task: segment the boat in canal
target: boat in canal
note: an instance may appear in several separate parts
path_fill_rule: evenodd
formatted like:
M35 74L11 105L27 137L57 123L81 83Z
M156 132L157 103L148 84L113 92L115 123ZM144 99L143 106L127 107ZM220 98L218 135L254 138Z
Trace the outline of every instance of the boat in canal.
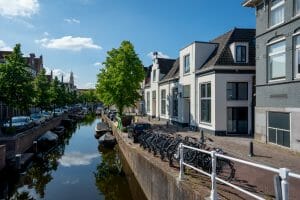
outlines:
M115 136L114 136L109 132L107 132L98 139L99 144L104 146L106 148L114 148L114 147L117 143Z
M137 190L143 194L138 182L132 183L133 178L132 172L128 172L128 176L120 171L126 163L121 162L117 146L113 149L102 148L98 141L94 138L93 129L100 120L95 117L91 123L86 123L85 121L79 122L66 130L62 137L51 151L44 152L32 158L31 164L27 167L25 171L21 173L8 169L4 173L0 173L0 199L45 199L49 200L64 199L71 199L75 200L88 199L97 199L102 200L107 199L130 200L143 200L147 198L141 198L136 196ZM127 170L128 166L123 168Z
M97 139L99 138L104 134L108 132L111 132L111 130L109 126L107 126L109 125L103 122L98 122L95 127L95 138Z

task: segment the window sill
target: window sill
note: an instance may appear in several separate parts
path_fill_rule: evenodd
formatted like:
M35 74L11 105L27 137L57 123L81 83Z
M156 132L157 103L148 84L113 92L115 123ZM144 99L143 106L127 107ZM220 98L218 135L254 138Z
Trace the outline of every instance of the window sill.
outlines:
M268 28L267 27L267 31L273 30L274 29L280 26L286 22L284 21L281 22L272 26Z
M274 83L281 82L286 80L286 78L280 78L276 79L273 79L272 81L272 79L267 82L269 83Z
M199 124L210 126L212 126L211 122L206 122L200 121Z
M187 72L182 75L184 76L188 76L192 74L189 72Z
M295 15L291 18L293 20L299 18L300 18L300 13L299 13Z

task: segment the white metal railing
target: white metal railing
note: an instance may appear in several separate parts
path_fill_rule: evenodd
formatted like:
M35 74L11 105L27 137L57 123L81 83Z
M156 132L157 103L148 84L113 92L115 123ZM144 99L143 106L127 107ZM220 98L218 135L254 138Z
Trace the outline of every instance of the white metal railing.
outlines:
M180 165L179 180L182 180L184 177L184 172L183 168L186 166L211 178L211 187L210 200L218 200L217 193L216 181L218 181L237 190L254 198L260 200L264 200L264 198L246 190L240 187L222 179L217 177L216 173L217 157L226 159L237 162L269 171L276 173L278 173L281 179L281 188L282 200L288 200L289 195L288 190L288 183L287 179L289 176L295 178L300 179L300 175L295 173L290 172L290 170L286 168L275 168L268 166L255 163L239 159L221 154L220 154L215 151L209 151L185 145L182 143L180 143L179 147ZM211 155L212 170L211 174L204 171L189 164L184 162L183 151L184 147L185 148L193 150L203 153Z

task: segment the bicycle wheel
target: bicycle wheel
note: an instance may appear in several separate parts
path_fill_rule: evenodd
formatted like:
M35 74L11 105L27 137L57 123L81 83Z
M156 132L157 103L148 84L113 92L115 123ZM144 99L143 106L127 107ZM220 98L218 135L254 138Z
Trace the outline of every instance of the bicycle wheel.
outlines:
M232 162L226 159L219 158L217 159L217 163L216 172L218 177L222 179L227 181L231 181L234 178L235 174L235 170Z

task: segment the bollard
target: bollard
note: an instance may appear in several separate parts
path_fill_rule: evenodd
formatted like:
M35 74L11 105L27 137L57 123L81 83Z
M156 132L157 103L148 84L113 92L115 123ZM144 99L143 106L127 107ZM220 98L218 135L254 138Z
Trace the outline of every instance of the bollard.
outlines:
M169 121L166 122L166 126L168 129L169 125Z
M16 154L15 157L16 161L15 165L16 163L16 169L20 170L21 168L21 154Z
M249 152L248 156L251 157L255 156L254 155L253 150L253 141L250 141L249 144Z
M179 180L182 180L184 175L183 162L183 147L181 142L179 145L179 149L180 163L180 167Z
M37 153L38 151L37 141L33 141L33 149L34 153Z
M215 156L216 152L214 151L211 152L212 166L211 181L211 193L210 198L211 200L215 200L219 199L217 197L216 180L216 166L217 162L216 161L216 154Z
M201 130L200 143L204 143L204 134L203 130Z
M288 184L287 177L288 179L288 174L290 170L286 168L281 168L279 169L279 173L281 180L281 188L282 200L288 200L289 198Z
M150 116L148 116L148 120L150 123Z

